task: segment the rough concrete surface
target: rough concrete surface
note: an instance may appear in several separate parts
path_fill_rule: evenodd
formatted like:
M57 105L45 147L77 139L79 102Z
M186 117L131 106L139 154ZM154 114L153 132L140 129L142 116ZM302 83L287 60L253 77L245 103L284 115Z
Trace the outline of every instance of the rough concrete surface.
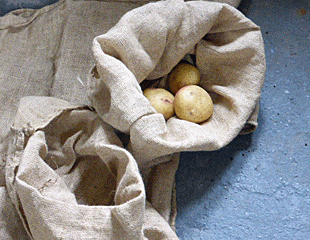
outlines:
M219 151L209 152L182 153L180 164L176 177L177 199L178 204L177 233L181 240L200 239L230 239L305 240L310 239L310 130L309 126L310 118L310 2L306 0L243 0L239 8L248 18L261 27L266 49L267 68L266 79L262 94L259 117L259 128L252 134L238 137L231 143ZM58 0L0 0L0 15L17 8L39 8Z
M276 0L264 0L256 1L243 1L239 8L247 17L260 26L263 34L266 51L267 67L266 79L262 94L258 130L250 135L237 137L233 142L223 149L213 152L183 153L177 176L177 194L178 206L177 233L182 240L195 239L252 239L303 240L310 239L310 104L310 1Z

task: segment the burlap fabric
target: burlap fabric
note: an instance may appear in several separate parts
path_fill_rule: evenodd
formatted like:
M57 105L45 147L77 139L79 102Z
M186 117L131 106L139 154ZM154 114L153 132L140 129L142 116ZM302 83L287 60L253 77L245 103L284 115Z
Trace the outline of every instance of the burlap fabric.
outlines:
M215 71L220 76L223 67L225 74L236 76L226 81L221 78L209 78L211 82L203 87L213 91L218 98L218 117L229 106L231 125L226 118L212 126L220 129L234 127L228 131L229 135L214 148L219 148L231 140L244 127L250 131L257 126L257 107L264 71L263 45L258 27L232 7L214 3L171 1L148 4L144 1L103 1L76 1L62 0L57 3L39 10L18 10L0 18L1 55L0 62L1 99L0 134L1 167L0 174L0 239L178 239L174 232L175 206L174 176L177 169L179 156L188 135L175 142L175 137L188 128L182 125L163 122L142 96L138 85L144 77L149 79L166 74L172 66L188 52L196 54L198 65L202 71ZM110 125L130 135L129 152L122 147L122 143ZM92 42L111 36L109 44L100 44L92 48ZM205 141L203 145L186 146L190 150L209 149ZM174 49L175 57L171 59L163 57L168 50ZM234 91L247 92L236 101ZM101 55L109 58L108 65L102 65ZM138 50L135 45L119 46L134 41L141 46ZM101 99L103 104L112 103L110 111L100 105ZM119 50L128 52L121 58L115 55ZM117 41L112 37L116 30L121 38ZM201 134L190 137L200 143ZM95 64L99 72L93 71L89 79L89 73ZM240 1L229 1L230 5L237 6ZM167 38L171 44L165 46L162 39ZM147 129L151 126L152 131L160 130L155 135ZM144 64L140 54L149 59ZM116 52L106 52L105 46ZM153 50L150 43L157 40ZM50 97L27 97L23 96L54 96ZM151 25L150 22L156 23L159 29ZM209 61L203 60L206 53ZM104 74L102 69L113 74ZM129 34L126 41L123 34ZM213 138L216 130L211 131ZM137 166L137 160L140 166L140 172ZM181 42L176 43L177 37Z
M136 162L129 152L123 148L120 140L116 135L112 128L101 120L98 115L87 107L80 107L55 98L45 97L30 97L22 99L12 128L13 134L13 143L9 146L6 170L6 184L9 195L16 208L28 234L34 239L177 239L176 235L167 222L146 200L144 184Z
M152 3L129 12L108 32L94 39L93 48L96 64L89 82L89 94L92 104L102 119L119 130L130 134L130 149L140 166L148 166L160 162L159 157L179 151L210 151L218 149L226 145L242 131L254 130L256 126L258 103L264 79L265 67L264 49L260 28L234 8L226 4L197 1L185 2L177 0ZM202 75L200 85L212 94L214 105L214 110L211 119L201 124L196 124L173 117L166 122L162 114L158 114L143 95L139 84L143 81L163 78L162 86L165 86L165 77L187 53L195 54L197 67ZM104 99L108 94L109 100Z

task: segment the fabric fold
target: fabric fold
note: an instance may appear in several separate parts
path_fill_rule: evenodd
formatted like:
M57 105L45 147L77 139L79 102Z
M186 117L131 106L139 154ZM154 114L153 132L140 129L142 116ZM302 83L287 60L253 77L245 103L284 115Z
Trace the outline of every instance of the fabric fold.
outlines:
M116 135L112 127L103 122L96 113L89 108L72 104L62 100L50 97L28 97L22 99L12 130L14 141L10 144L6 168L6 186L9 195L29 236L33 239L76 239L77 235L81 239L167 239L178 239L175 233L169 224L170 216L165 218L159 214L150 201L147 204L144 183L135 160L129 152L123 148L121 141ZM157 229L156 233L149 235L152 228ZM171 196L159 196L171 200Z
M239 0L227 0L225 4L208 1L189 1L173 0L153 2L145 1L82 1L63 0L39 10L24 9L15 11L0 18L1 51L0 80L3 87L1 114L0 154L1 158L0 178L1 188L0 239L178 239L175 230L176 207L175 174L178 167L180 151L212 150L220 148L231 141L237 134L252 132L257 126L258 106L265 68L263 46L259 27L253 23L234 8L239 4ZM142 94L141 82L161 79L159 83L166 87L165 76L188 53L195 55L195 63L202 73L201 85L211 93L216 105L216 111L210 122L200 125L182 121L174 117L167 122L150 105ZM130 142L126 149L115 133L115 129L130 135ZM88 86L84 82L90 74Z
M177 152L186 151L211 151L216 150L226 145L240 133L254 131L257 125L257 114L255 110L258 106L266 68L263 42L260 28L236 9L226 4L202 1L194 1L170 0L146 4L131 11L124 15L116 25L106 33L96 37L93 42L93 51L96 63L88 82L88 95L92 105L104 121L121 131L130 134L130 141L129 148L141 168L154 165L154 159ZM189 53L195 55L195 63L201 74L200 86L207 90L211 94L214 104L214 111L211 119L201 124L192 123L173 117L166 122L162 115L158 114L143 95L140 83L144 81L160 80L162 86L168 86L165 82L167 74ZM109 95L109 101L104 101L105 95Z

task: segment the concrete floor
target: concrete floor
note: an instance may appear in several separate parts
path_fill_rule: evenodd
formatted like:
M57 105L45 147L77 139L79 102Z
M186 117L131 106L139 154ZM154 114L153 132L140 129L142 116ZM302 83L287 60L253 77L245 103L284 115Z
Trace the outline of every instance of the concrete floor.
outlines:
M38 9L48 5L52 4L59 1L57 0L0 0L0 16L2 16L7 13L14 10L22 8L27 8Z
M306 0L262 0L258 1L243 1L239 9L249 18L261 27L265 43L267 64L267 71L265 83L262 94L258 130L250 135L237 137L232 143L219 151L213 152L184 153L177 174L177 191L178 207L177 230L178 235L182 240L195 239L252 239L303 240L310 239L310 88L310 2Z
M181 240L197 239L250 239L303 240L310 239L310 130L309 126L310 118L310 74L309 70L310 58L310 4L308 0L263 0L257 1L243 0L239 8L245 15L261 27L266 48L267 68L266 79L262 94L258 130L252 134L238 137L226 147L218 151L210 152L182 153L180 165L176 176L178 208L177 227L177 233ZM39 8L58 0L0 0L0 15L17 8Z

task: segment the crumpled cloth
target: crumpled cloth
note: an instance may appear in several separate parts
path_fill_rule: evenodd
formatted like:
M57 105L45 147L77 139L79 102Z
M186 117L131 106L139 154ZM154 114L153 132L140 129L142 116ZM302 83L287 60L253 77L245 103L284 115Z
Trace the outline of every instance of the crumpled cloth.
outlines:
M236 9L226 4L203 1L192 1L172 0L148 4L129 12L122 17L115 27L104 34L97 36L93 42L93 50L96 61L88 86L89 96L91 103L103 120L117 129L130 135L130 148L133 155L141 167L147 167L161 162L157 158L180 151L211 151L219 149L231 142L238 134L253 131L257 126L257 119L258 107L266 70L264 46L260 28ZM165 77L180 61L187 54L193 54L196 58L196 63L201 75L200 85L211 94L214 104L213 114L209 120L201 124L193 123L173 117L166 121L162 114L157 113L143 94L140 85L142 81L161 79L161 86L167 86ZM104 99L108 94L109 100Z
M115 133L112 127L102 121L97 114L86 106L78 106L56 98L46 97L27 97L22 99L12 129L13 133L12 142L9 147L6 169L6 185L10 198L15 206L27 232L34 239L157 239L178 239L175 233L167 222L153 207L146 199L144 184L135 160L129 152L123 148L122 143Z
M258 104L265 67L262 41L259 28L235 9L226 4L207 2L164 1L148 4L144 1L77 1L61 0L54 4L38 10L20 9L0 18L0 80L2 88L0 114L0 153L1 157L0 180L0 239L178 239L174 231L176 214L174 177L178 166L179 152L183 150L207 150L219 148L227 143L238 134L252 131L256 128ZM229 108L231 119L236 125L221 121L214 125L219 128L221 134L225 127L230 134L215 145L206 142L203 134L189 137L200 141L184 148L189 130L176 119L166 123L143 98L139 84L145 79L150 80L164 75L187 53L196 54L198 67L203 71L210 70L209 82L202 81L203 88L213 91L218 100L216 117ZM172 20L160 31L150 31L159 42L153 46L176 55L170 59L147 48L145 40L152 13L160 19L158 27L165 26L166 17ZM96 84L100 85L97 93L104 89L103 103L112 102L114 111L105 111L94 97ZM113 48L113 43L125 44L133 42L140 45L139 51L131 45L127 47L125 55L114 56L122 48ZM114 129L131 135L127 151ZM133 39L120 38L120 43L113 39L114 30L122 30L117 34L130 33ZM227 80L214 77L235 73L228 68L234 69L241 79ZM122 109L128 102L134 102L141 98L140 108ZM102 65L102 55L111 59L112 66ZM102 68L109 72L109 66L121 70L104 76ZM137 68L129 63L128 58L144 63ZM121 25L128 21L136 20L136 29L129 29L133 25ZM236 100L233 93L236 89L241 91L242 99ZM96 41L112 35L108 45ZM132 90L136 93L127 103L124 98ZM137 16L145 16L146 24L139 25ZM151 56L145 64L139 54ZM171 49L162 40L162 36L171 42ZM119 107L116 103L118 90L124 90L118 99ZM227 1L236 8L240 1ZM243 83L251 91L243 93ZM234 65L236 55L240 65ZM124 83L124 73L130 76ZM206 131L203 125L195 128ZM111 85L114 80L119 89ZM179 26L172 34L172 27ZM184 41L176 43L177 37ZM107 52L106 48L111 48L113 52ZM160 34L166 31L170 36ZM151 129L157 131L155 136Z

